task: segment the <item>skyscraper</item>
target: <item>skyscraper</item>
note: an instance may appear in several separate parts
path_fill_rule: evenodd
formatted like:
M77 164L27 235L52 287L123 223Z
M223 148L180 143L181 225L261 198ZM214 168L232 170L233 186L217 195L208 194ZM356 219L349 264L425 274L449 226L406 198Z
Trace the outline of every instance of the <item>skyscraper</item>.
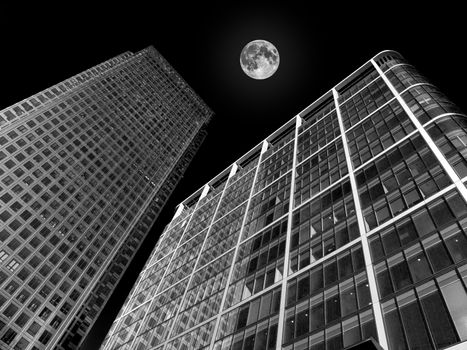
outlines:
M0 120L0 349L72 349L78 347L87 331L96 319L190 161L206 134L205 128L213 113L154 48L150 47L136 53L126 52L1 111Z
M384 51L375 56L180 204L172 221L166 228L101 347L105 350L142 349L233 349L333 350L365 345L365 340L375 341L385 349L463 349L467 344L467 240L465 231L467 226L467 119L454 105L396 52Z

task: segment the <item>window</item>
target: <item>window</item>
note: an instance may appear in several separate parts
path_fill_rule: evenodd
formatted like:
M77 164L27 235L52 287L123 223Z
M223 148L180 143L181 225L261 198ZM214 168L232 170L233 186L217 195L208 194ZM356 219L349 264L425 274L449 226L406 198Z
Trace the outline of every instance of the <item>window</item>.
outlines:
M465 316L467 313L467 294L465 288L457 278L455 272L451 270L451 272L439 278L438 281L440 285L440 288L453 322L462 341L467 340L467 330L464 323Z
M433 281L430 281L417 289L422 307L432 335L435 341L435 344L439 347L446 347L459 341L450 319L449 313L442 299L442 298Z

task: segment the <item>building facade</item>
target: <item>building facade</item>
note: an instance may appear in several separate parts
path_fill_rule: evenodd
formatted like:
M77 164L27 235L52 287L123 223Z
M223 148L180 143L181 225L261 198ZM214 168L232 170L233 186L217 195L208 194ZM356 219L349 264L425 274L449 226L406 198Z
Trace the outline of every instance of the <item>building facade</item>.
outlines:
M467 345L467 204L467 120L465 115L396 52L384 51L374 57L180 204L173 220L166 228L102 345L101 350L184 349L249 350L272 349L297 350L335 350L349 348L372 338L385 349L465 349Z
M77 349L117 284L205 136L205 128L213 113L152 46L136 53L127 52L94 67L0 112L0 349Z

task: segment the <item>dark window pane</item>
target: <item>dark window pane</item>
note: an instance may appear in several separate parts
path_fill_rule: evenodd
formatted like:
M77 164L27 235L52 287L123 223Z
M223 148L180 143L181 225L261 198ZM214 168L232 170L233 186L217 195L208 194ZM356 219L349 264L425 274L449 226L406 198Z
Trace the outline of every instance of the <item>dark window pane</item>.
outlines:
M359 308L362 308L366 306L371 305L371 296L368 282L366 281L359 283L357 286L357 292Z
M404 193L404 198L406 202L409 207L416 203L417 203L422 199L417 189L414 189L406 193Z
M331 284L336 281L338 276L337 273L337 264L335 260L325 265L324 269L325 281L325 286L327 286Z
M296 333L296 337L299 337L304 334L308 333L309 329L308 330L309 324L309 311L307 310L303 310L297 314Z
M314 340L310 340L310 345L311 343L309 350L325 350L325 345L324 340L322 335L321 338L318 340L312 339Z
M324 255L330 254L331 252L335 250L335 245L334 236L332 236L323 241L323 249Z
M301 269L309 265L310 263L310 253L309 251L305 251L305 252L300 254L299 265L299 269Z
M232 350L242 350L243 338L243 334L241 334L241 338L239 339L237 339L237 335L235 339L234 337L234 343L232 347Z
M432 273L424 253L422 252L411 258L408 261L408 265L414 282L417 282L425 278L429 277Z
M397 291L410 284L411 284L411 281L407 264L405 260L394 265L389 268L392 279L394 286L395 291Z
M373 260L377 260L385 255L384 254L384 253L380 238L379 237L378 235L374 235L370 241L370 249L372 256Z
M291 283L293 284L288 285L287 294L287 305L293 304L296 300L296 283Z
M411 179L412 179L412 175L410 173L408 169L404 168L396 174L398 181L401 186L405 184Z
M377 274L377 281L381 298L383 298L393 292L391 281L388 270L383 270Z
M348 320L344 321L343 326L343 347L347 347L356 343L360 341L361 340L360 333L359 325L357 316L355 316Z
M299 237L297 232L296 232L292 234L291 241L291 249L292 249L296 248L299 244ZM271 260L272 259L268 260L271 261Z
M247 323L248 325L253 323L257 321L258 317L260 302L260 298L257 299L250 303L248 318Z
M432 220L428 213L425 209L421 210L421 211L416 213L413 218L414 222L415 225L419 236L422 237L425 235L434 231L435 227Z
M260 248L261 244L261 234L260 236L255 239L254 239L253 243L251 247L251 253L252 253Z
M249 310L248 306L241 308L238 316L237 325L236 330L237 328L237 330L244 327L246 324L248 316L248 310Z
M349 242L350 241L349 237L349 233L346 227L344 227L344 228L337 232L336 232L335 236L336 240L336 246L339 248L343 246Z
M421 298L421 304L435 342L438 347L445 347L455 343L459 340L454 329L454 326L451 321L446 308L438 291L434 290L432 293Z
M401 247L400 246L400 244L398 236L395 231L395 230L391 229L390 231L387 231L381 234L381 238L386 255L387 255Z
M367 339L371 337L372 337L377 341L378 339L376 327L374 320L373 320L366 322L361 326L362 330L363 339Z
M366 214L364 218L368 226L367 231L372 229L376 227L377 225L376 218L372 211L371 213Z
M415 299L414 301L400 308L400 312L402 321L409 345L410 349L431 349L433 348L428 335L423 318L421 314L420 309Z
M297 288L297 299L299 300L302 298L310 295L310 281L309 276L306 276L306 277L299 280L298 279Z
M438 188L437 188L436 184L433 180L429 179L422 184L421 183L420 188L425 197L428 197L432 194L436 192Z
M352 264L350 252L347 253L338 257L338 263L339 279L344 278L352 274Z
M351 223L348 229L349 233L349 239L352 240L353 240L360 237L360 232L358 226L359 225L355 222L353 223Z
M388 335L387 337L388 341L389 349L407 349L406 341L404 335L403 328L402 330L401 322L396 308L393 311L386 313L384 317L385 321L386 329Z
M258 257L256 257L252 259L251 258L248 269L248 273L250 273L256 270L257 263L258 261Z
M333 321L340 317L339 297L336 293L335 295L331 295L326 297L326 322L328 323Z
M447 198L447 201L450 207L454 213L456 217L459 217L467 213L467 206L464 201L465 200L462 200L458 194L455 195L449 198Z
M321 327L324 325L324 309L323 304L324 303L320 302L317 304L312 306L310 312L310 331L312 331Z
M269 249L269 253L268 262L270 262L276 259L277 257L278 249L278 245L276 245Z
M298 271L298 258L296 255L295 257L291 257L290 262L290 269L293 273L294 272Z
M273 325L269 328L268 346L267 350L272 350L276 348L277 334L277 324Z
M294 337L294 331L295 323L294 316L292 315L286 319L284 327L284 343L287 343L291 341Z
M261 350L266 349L267 343L268 330L266 327L265 329L259 330L256 335L255 344L254 350Z
M390 202L390 207L394 217L395 216L400 212L404 210L405 208L404 202L399 198L396 199Z
M398 188L399 186L395 178L391 176L387 177L389 178L383 179L384 186L386 187L386 188L388 192L392 191Z
M269 315L269 312L271 304L272 293L270 292L265 295L262 296L261 301L259 317L257 318L261 319L266 316Z
M377 184L370 188L369 191L371 198L373 202L381 196L384 195L384 190L383 186L379 183L377 183Z
M442 242L438 241L437 243L431 246L426 250L429 261L432 266L434 271L437 272L448 266L452 264L447 252L442 243Z
M323 288L323 275L322 268L321 266L316 269L311 270L311 276L310 280L311 284L310 294L322 288Z
M241 335L236 335L234 339L234 343L232 347L232 350L242 350L243 338L243 334L239 334ZM240 339L237 339L238 338Z
M389 210L387 206L386 205L376 211L376 215L380 224L385 221L391 216Z
M255 336L255 334L252 334L245 338L245 340L243 350L253 350L254 346Z
M345 287L344 286L345 290L341 291L340 299L341 307L341 313L342 317L344 317L352 313L357 310L357 306L356 295L355 290L352 283L350 287L351 288Z
M268 253L267 249L266 251L262 252L259 257L258 266L257 268L260 269L260 268L265 266L267 262Z
M411 221L407 221L402 224L397 225L397 231L402 245L408 244L409 243L418 238L415 226L414 225Z
M273 284L274 284L275 272L275 270L271 270L267 272L266 278L265 289Z
M329 350L340 350L343 348L341 336L340 334L339 334L327 339L326 340L326 349Z
M462 232L459 232L446 239L446 245L451 255L451 256L456 263L461 261L467 258L467 240L465 236Z
M352 252L352 257L354 273L364 268L365 266L364 258L363 256L363 252L361 246L356 249L353 249Z
M263 289L264 279L265 276L264 275L260 275L255 281L255 286L254 293L256 293L262 290Z
M440 202L433 206L429 206L429 211L432 216L436 226L438 228L442 227L448 223L453 221L455 219L454 218L450 210L447 205L443 202Z
M279 291L275 291L273 295L272 305L271 314L276 313L279 309L281 294L281 292Z

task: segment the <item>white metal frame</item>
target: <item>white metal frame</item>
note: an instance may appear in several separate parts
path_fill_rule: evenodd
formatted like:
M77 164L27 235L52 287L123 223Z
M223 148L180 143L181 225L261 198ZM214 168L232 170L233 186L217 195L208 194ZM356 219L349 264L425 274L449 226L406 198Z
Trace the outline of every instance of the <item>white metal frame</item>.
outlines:
M252 299L280 286L281 290L276 349L281 350L285 323L285 318L287 283L291 279L344 250L361 242L370 292L373 312L379 343L384 349L388 349L388 342L386 334L376 281L376 277L371 258L368 237L409 214L423 205L456 188L467 202L467 190L461 180L426 131L425 126L433 122L432 120L422 125L411 111L400 95L416 85L432 85L427 83L418 83L408 87L399 94L385 74L379 67L375 60L388 51L383 51L367 62L341 82L310 105L259 144L254 147L237 162L247 158L255 152L261 149L248 199L241 204L247 203L236 246L227 251L231 252L234 248L233 260L229 271L226 285L218 314L175 336L171 336L175 323L171 327L170 337L162 343L157 345L157 348L165 347L169 342L206 324L215 321L209 348L213 349L216 342L216 336L218 332L222 315L236 308ZM367 232L365 226L359 198L354 169L352 163L345 130L338 100L338 89L343 87L349 81L369 67L374 68L379 75L367 84L368 85L381 78L394 96L376 110L379 110L393 101L397 100L415 126L415 130L394 145L381 152L386 152L418 132L427 143L452 181L453 184L381 225ZM302 116L327 99L332 99L334 103L341 135L337 137L327 145L341 138L342 140L360 234L360 237L352 241L328 255L301 270L289 275L290 251L293 212L304 204L309 202L311 198L295 208L294 201L297 160L299 128L302 124ZM263 159L263 155L270 145L268 141L295 124L295 134L294 139L282 145L280 149L294 141L292 169L273 182L277 181L291 172L291 179L287 229L284 262L284 272L282 280L233 306L224 309L233 272L240 245L251 237L242 241L242 232L246 222L252 199L259 191L255 192L255 187L262 162L270 156ZM233 163L232 167L224 170L215 179L230 171L229 180L237 171L237 163ZM448 348L450 350L458 350L466 348L467 341ZM230 184L227 181L215 211L216 214L225 191ZM202 190L200 189L185 200L182 204L190 200ZM214 222L212 218L203 245ZM449 115L457 113L446 113L435 118L434 120ZM349 129L370 117L374 111ZM189 282L182 297L185 297L189 287ZM389 67L386 72L402 64ZM178 317L179 309L173 317ZM361 169L366 163L355 169ZM327 114L315 122L317 122L333 111ZM284 219L284 214L280 219Z
M370 292L373 311L379 342L384 349L388 349L387 341L377 289L376 280L370 253L369 245L364 223L363 213L361 208L355 176L345 131L340 110L338 99L338 93L334 88L333 91L334 100L336 105L337 115L341 132L342 139L348 170L354 203L361 240L362 250L364 255L365 265Z
M279 312L278 329L277 334L276 349L281 350L282 348L284 324L285 322L286 295L289 272L290 248L290 243L292 227L292 216L294 205L295 182L296 176L297 155L298 145L298 130L302 123L302 118L297 114L296 119L294 145L293 155L292 176L290 190L289 208L287 226L286 241L284 258L283 277L281 283L281 294Z

